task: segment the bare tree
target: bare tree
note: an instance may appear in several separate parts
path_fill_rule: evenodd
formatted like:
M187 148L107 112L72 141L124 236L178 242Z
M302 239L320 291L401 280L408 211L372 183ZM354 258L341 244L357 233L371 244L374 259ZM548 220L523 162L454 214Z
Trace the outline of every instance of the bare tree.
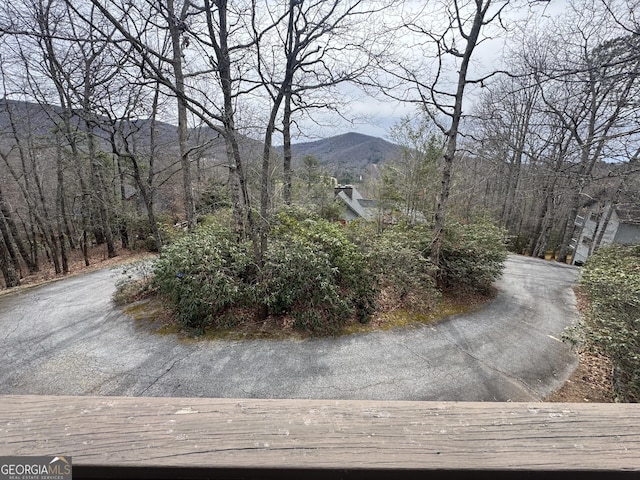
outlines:
M126 90L126 100L121 98L116 101L110 94L109 105L116 106L121 113L117 113L115 108L105 109L103 115L109 120L109 124L102 127L107 131L112 153L118 160L121 188L121 204L127 201L125 176L132 178L142 199L146 211L148 223L157 251L161 251L163 242L156 217L155 198L160 185L158 181L157 160L159 146L157 136L157 126L160 97L160 86L157 82L149 88L143 85L130 85ZM145 98L147 94L151 94L151 105ZM141 116L146 120L137 120Z
M104 237L107 247L109 259L117 255L111 222L112 216L109 207L111 203L107 189L107 184L105 180L106 170L106 155L99 155L96 131L100 122L97 115L97 110L94 100L99 93L99 88L109 83L118 70L104 58L111 43L98 38L100 33L94 27L98 19L92 8L89 16L94 20L86 24L89 30L80 37L79 42L81 57L81 64L83 75L82 88L76 91L82 108L82 117L87 137L87 146L92 182L101 229L101 233Z
M577 3L568 19L546 18L547 25L536 24L534 29L523 29L523 36L507 59L510 69L508 76L486 83L473 117L467 123L467 133L465 169L457 168L466 188L480 192L471 182L472 169L478 183L485 184L483 204L509 231L518 242L518 249L540 257L560 248L559 260L565 260L573 233L576 214L583 204L598 195L598 178L604 161L626 161L630 156L623 151L623 145L637 139L637 63L633 38L613 26L606 10L596 2L589 7ZM488 166L483 174L474 167L481 163Z
M547 112L541 99L540 86L531 80L526 71L521 70L516 76L502 78L492 83L481 97L476 109L477 127L473 134L473 140L482 144L482 155L489 155L496 168L486 180L494 185L497 196L491 200L491 208L504 227L522 242L527 239L528 251L534 255L544 255L545 248L555 224L555 216L559 189L565 176L563 171L567 163L568 135L562 126ZM517 56L510 63L517 63Z
M94 17L72 2L67 2L82 21L93 29L99 31L104 41L126 53L129 68L134 67L142 73L143 77L158 82L174 95L177 103L178 139L180 154L186 220L190 229L195 228L195 205L193 195L189 154L187 112L191 108L184 65L185 50L187 43L185 39L188 18L193 12L193 4L187 0L178 5L172 0L152 4L145 2L125 2L92 0L92 5L100 14L100 18Z
M283 145L283 194L285 203L291 203L291 159L291 129L294 124L294 115L303 111L331 108L331 90L342 83L358 81L371 66L369 58L372 53L374 36L370 27L373 16L393 7L395 2L386 2L380 5L376 2L356 0L346 2L334 0L322 2L303 2L295 0L288 0L286 4L276 5L280 13L280 20L276 20L278 11L271 12L271 16L274 20L275 42L271 41L272 48L268 49L263 46L259 52L259 72L263 83L270 93L277 114L283 103L282 123ZM269 55L265 55L264 51L272 51L275 46L281 54L282 62ZM323 101L312 102L312 93L322 91ZM265 8L271 11L270 2L265 2Z
M421 218L431 218L435 211L435 205L437 186L436 181L439 163L442 157L443 141L441 132L434 128L433 122L427 116L418 111L417 118L405 117L390 130L390 138L401 147L401 154L387 165L395 179L395 187L403 198L404 206L403 211L413 224Z
M603 12L580 9L575 12L576 17L564 30L556 26L557 37L548 36L539 49L532 51L527 59L536 80L541 87L542 99L549 113L554 115L572 139L572 148L576 153L577 160L571 172L572 188L570 204L561 248L557 260L566 263L573 233L573 223L582 204L583 195L591 181L595 166L602 160L617 157L615 150L621 139L636 134L640 131L635 121L638 104L632 100L638 94L640 58L636 55L639 39L633 36L610 38L610 30L606 30L606 18ZM567 48L559 52L555 45L562 42Z
M404 16L402 28L408 36L416 40L406 53L412 57L387 70L406 87L395 97L421 105L424 112L432 114L433 121L440 127L446 139L443 155L439 195L434 220L431 260L434 265L439 266L440 262L444 228L452 182L453 167L457 154L467 88L472 85L482 86L498 72L492 71L481 73L476 77L472 77L471 65L476 47L504 27L503 14L508 7L516 6L516 1L474 0L470 1L453 0L440 3L436 8L429 4Z
M44 77L49 79L55 88L57 96L56 100L60 107L58 118L51 117L52 122L58 125L59 136L55 138L59 145L69 149L74 164L81 189L83 202L81 207L83 232L80 239L85 265L89 265L87 230L92 223L90 212L91 192L84 174L79 146L80 139L77 133L77 125L73 123L74 113L73 85L71 85L71 79L69 67L67 60L72 54L72 45L68 43L62 48L54 43L56 39L65 38L63 18L68 17L64 12L58 11L56 2L51 1L32 4L36 19L37 42L42 58L43 73ZM60 183L58 191L58 207L63 220L67 238L73 249L75 244L74 236L67 220L64 183ZM34 96L43 106L50 102L57 103L44 93L37 91ZM63 168L63 152L56 150L59 182L63 182L60 173ZM40 82L34 81L32 85L37 86Z
M270 98L269 114L265 129L262 162L262 174L260 204L260 248L262 253L266 252L270 193L268 180L271 167L271 154L274 135L281 110L284 106L282 121L284 144L284 203L291 203L291 145L292 103L304 93L321 88L325 89L356 78L366 68L367 62L340 63L336 59L336 52L340 50L341 56L349 58L354 48L360 50L365 47L366 38L358 39L357 45L353 45L355 35L348 35L349 29L353 29L357 16L364 20L375 11L366 3L360 0L345 2L304 2L289 0L278 9L270 13L272 20L258 31L256 19L259 13L255 5L252 13L259 79ZM269 9L268 1L265 6Z
M184 1L179 11L176 7L174 0L166 0L166 5L161 5L161 12L166 10L166 24L168 28L171 41L171 47L172 56L171 60L175 81L175 90L177 102L178 124L178 137L183 177L183 185L185 196L185 212L188 226L191 231L196 227L195 211L189 155L189 150L187 145L188 135L187 112L187 102L185 88L185 75L183 67L183 35L186 30L186 22L191 6L189 1Z
M11 254L9 250L9 245L3 235L0 239L0 270L2 271L6 287L9 288L21 285L20 284L20 278L14 264L11 260Z

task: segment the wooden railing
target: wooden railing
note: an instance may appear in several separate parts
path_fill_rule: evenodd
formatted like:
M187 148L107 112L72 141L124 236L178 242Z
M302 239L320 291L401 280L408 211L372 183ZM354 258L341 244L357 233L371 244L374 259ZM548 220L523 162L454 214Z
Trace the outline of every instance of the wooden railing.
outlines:
M0 396L0 455L72 455L74 478L331 478L458 478L462 474L475 478L640 478L640 406L623 404L474 403L370 401L220 399L29 396Z

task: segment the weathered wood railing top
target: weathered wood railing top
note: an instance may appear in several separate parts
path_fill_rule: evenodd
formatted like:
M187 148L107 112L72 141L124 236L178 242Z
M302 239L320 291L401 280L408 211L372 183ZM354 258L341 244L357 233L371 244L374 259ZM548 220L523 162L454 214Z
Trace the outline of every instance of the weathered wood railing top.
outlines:
M579 474L580 478L640 477L640 409L639 405L605 404L485 403L296 400L20 396L0 396L0 455L68 455L73 457L74 478L257 478L395 478L401 472L403 478L452 478L462 472L473 473L473 478L567 478L567 473Z

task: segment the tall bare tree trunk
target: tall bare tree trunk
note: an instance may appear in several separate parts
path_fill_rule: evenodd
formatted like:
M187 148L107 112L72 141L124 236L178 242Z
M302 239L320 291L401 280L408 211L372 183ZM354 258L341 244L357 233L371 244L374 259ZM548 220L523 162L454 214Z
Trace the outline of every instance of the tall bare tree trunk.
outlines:
M441 179L441 185L435 213L431 255L430 260L435 267L439 268L440 264L446 215L451 186L451 182L454 162L457 151L457 144L460 122L462 118L462 106L465 88L467 84L467 74L472 55L478 41L479 35L484 22L485 15L491 2L487 1L484 5L481 0L476 0L476 9L471 29L468 35L465 35L466 47L461 62L457 80L457 86L454 99L453 111L451 115L451 125L446 134L447 141L443 159L443 165ZM462 22L462 19L458 18L458 22Z
M231 60L228 42L229 38L229 26L227 20L227 0L219 0L214 2L217 9L217 28L214 22L214 14L210 0L204 0L209 38L214 48L217 64L217 69L223 96L223 110L222 115L223 133L228 158L230 162L230 172L236 232L241 239L246 233L245 223L251 237L256 261L260 260L260 242L253 216L246 180L245 166L241 155L236 134L234 97L231 67Z
M6 221L7 233L7 238L4 239L9 247L13 241L16 246L21 257L27 267L29 273L34 273L38 271L38 265L32 261L30 253L25 246L19 234L17 225L16 224L4 198L4 193L0 187L0 215L3 219L3 225ZM3 237L5 233L3 230Z
M157 118L160 90L160 85L156 84L152 105L152 112L150 130L149 147L150 151L149 162L149 169L144 187L140 191L144 190L143 197L152 234L155 241L158 253L162 251L162 240L155 215L154 189L155 167L155 163L157 147L156 141L157 133ZM141 178L139 185L143 184Z
M18 254L13 245L12 239L4 216L0 214L0 232L1 238L5 246L3 251L8 255L6 260L11 262L14 268L18 273L20 278L22 276L20 266L20 258Z
M66 274L69 273L69 264L64 232L64 219L66 215L65 206L65 194L63 168L63 157L61 141L58 134L56 137L56 161L57 181L56 204L56 213L58 236L62 266L62 273Z
M187 101L185 95L185 79L183 65L181 29L186 19L187 10L190 3L185 1L180 16L176 14L174 0L167 0L167 7L169 14L168 25L172 46L172 63L175 80L178 120L178 137L185 203L185 215L189 230L196 229L196 216L188 144L188 134Z
M292 201L292 174L291 167L292 159L291 136L291 105L292 97L291 90L289 87L285 93L283 122L283 197L285 205L290 205Z
M93 182L94 196L96 201L100 224L100 228L107 246L107 253L109 259L117 256L108 205L108 199L106 191L106 185L104 181L104 166L101 164L95 142L95 138L93 124L91 120L85 119L86 130L88 137L88 143L89 161ZM89 111L84 113L90 115Z
M31 242L33 253L32 259L37 264L37 235L35 231L36 225L46 246L51 254L56 274L61 273L61 269L58 256L57 240L49 221L49 217L35 159L34 149L25 144L15 119L15 113L9 107L7 111L12 134L18 150L22 172L18 173L11 165L8 158L3 155L4 162L20 189L28 208L31 219L32 237ZM32 134L30 125L26 128L28 136Z

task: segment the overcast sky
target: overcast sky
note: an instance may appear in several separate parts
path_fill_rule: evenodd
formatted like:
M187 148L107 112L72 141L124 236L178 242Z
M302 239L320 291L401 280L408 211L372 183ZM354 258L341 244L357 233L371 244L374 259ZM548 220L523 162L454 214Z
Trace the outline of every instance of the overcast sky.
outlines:
M389 129L404 116L415 114L415 105L394 101L381 95L369 96L351 86L344 86L343 91L354 100L345 105L345 116L354 121L348 121L335 114L327 113L314 114L322 124L307 127L309 138L300 138L295 141L305 141L342 134L350 131L388 139ZM499 37L482 43L476 48L473 55L474 61L470 77L479 70L485 72L497 69L504 68L503 61L505 49L509 46L509 34L503 34ZM530 14L534 13L539 22L543 22L547 19L564 15L568 5L567 0L554 0L548 3L542 3L532 9L526 7L510 13L523 20ZM468 88L465 109L468 113L473 107L474 101L474 95L472 90Z

